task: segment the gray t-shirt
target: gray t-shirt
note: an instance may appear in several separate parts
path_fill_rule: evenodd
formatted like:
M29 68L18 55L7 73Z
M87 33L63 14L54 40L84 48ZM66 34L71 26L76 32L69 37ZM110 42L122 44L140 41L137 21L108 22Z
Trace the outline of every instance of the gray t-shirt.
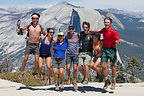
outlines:
M76 35L71 35L69 31L67 35L65 38L66 39L68 43L67 52L65 53L70 54L79 54L79 34L77 32Z

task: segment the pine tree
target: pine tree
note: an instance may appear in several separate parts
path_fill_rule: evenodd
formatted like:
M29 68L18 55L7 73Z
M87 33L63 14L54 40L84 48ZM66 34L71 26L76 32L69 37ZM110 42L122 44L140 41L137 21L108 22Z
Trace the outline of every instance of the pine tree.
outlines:
M132 82L136 82L134 81L134 77L136 77L140 78L141 68L139 61L134 57L132 57L132 59L128 64L127 69L126 67L127 71L131 74L130 80L132 80Z
M117 72L116 82L120 83L124 83L125 81L124 69L121 63L118 61L116 68Z

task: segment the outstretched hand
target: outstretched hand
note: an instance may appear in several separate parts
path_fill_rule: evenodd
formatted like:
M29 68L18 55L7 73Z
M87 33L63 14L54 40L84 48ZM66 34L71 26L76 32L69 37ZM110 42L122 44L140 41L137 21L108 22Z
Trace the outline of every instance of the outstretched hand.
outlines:
M121 43L121 40L119 39L115 41L114 49L115 48L118 46L116 45Z

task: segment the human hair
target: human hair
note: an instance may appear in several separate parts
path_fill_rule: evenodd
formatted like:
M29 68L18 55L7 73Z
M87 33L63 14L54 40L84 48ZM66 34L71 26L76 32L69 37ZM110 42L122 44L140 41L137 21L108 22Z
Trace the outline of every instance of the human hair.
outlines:
M99 41L100 39L100 33L98 32L94 32L90 35L97 37L98 39Z
M112 23L112 19L109 17L107 17L103 20L105 21L106 20L110 20L110 23Z
M54 28L47 28L47 32L48 34L50 30L53 30L54 32Z
M82 25L83 28L85 24L86 25L90 28L90 23L86 21L84 21Z
M30 16L37 15L40 19L40 14L38 13L32 13L32 15Z

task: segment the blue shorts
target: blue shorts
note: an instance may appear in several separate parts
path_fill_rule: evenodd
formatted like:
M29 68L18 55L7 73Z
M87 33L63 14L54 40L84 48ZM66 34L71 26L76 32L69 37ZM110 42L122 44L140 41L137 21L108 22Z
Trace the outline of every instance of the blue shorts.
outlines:
M78 54L66 54L66 64L78 64Z

